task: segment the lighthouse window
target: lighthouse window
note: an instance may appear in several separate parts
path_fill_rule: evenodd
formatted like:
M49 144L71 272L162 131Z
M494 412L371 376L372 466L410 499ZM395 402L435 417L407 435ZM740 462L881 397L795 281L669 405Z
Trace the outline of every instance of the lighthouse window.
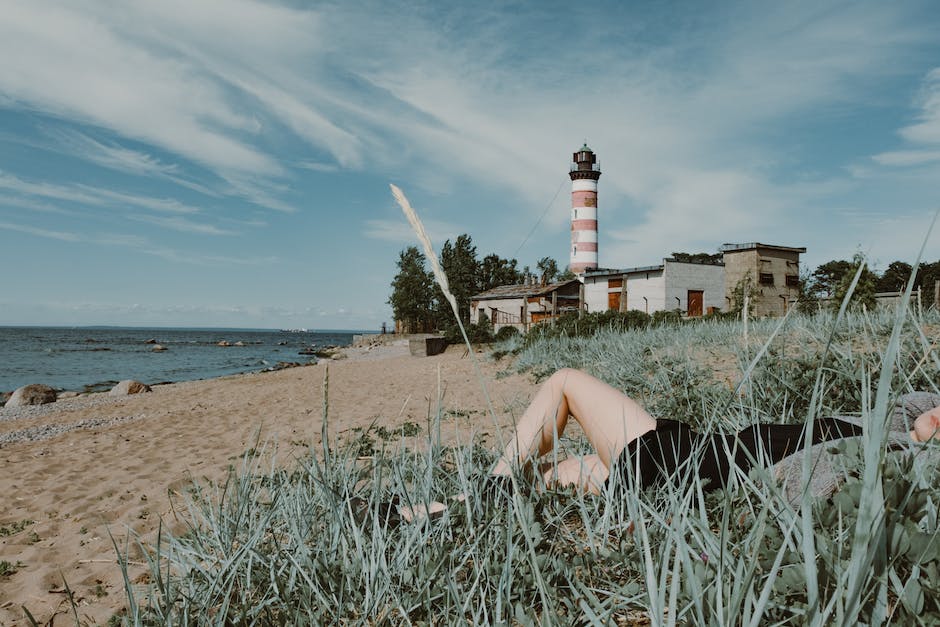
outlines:
M577 248L575 245L573 248L573 254L577 255Z
M574 209L574 218L577 219L578 217L578 210L576 209Z

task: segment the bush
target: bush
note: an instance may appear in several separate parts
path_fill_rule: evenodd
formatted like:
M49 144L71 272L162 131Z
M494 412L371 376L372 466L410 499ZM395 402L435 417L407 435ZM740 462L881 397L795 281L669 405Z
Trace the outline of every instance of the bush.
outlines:
M496 332L495 337L495 341L505 341L511 338L518 336L520 333L516 327L512 326L503 326Z
M569 312L555 319L554 324L546 322L533 326L526 336L526 343L530 344L540 340L558 337L590 337L602 330L608 330L619 332L648 327L650 320L650 316L640 310L631 310L626 312L607 311L587 313Z

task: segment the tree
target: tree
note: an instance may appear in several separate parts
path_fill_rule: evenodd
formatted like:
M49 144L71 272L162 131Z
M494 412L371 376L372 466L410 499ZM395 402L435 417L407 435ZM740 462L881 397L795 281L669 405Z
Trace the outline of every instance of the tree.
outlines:
M863 255L856 252L847 272L843 274L835 288L831 305L832 309L839 309L858 270L859 266L863 266L857 285L851 296L849 303L849 308L860 308L864 305L869 311L873 309L876 303L875 295L878 276L868 268Z
M440 260L442 268L447 276L450 289L456 300L461 319L465 325L469 323L471 297L479 291L479 263L476 256L476 248L472 243L472 238L467 234L461 234L452 245L448 239L442 247ZM453 314L450 306L439 287L434 283L435 319L438 328L443 329L454 323Z
M913 269L911 265L901 261L892 261L877 282L876 287L876 292L896 292L904 290L910 278Z
M676 262L716 265L723 263L723 253L717 253L711 254L703 252L696 253L674 252L670 255Z
M807 289L808 293L818 297L831 297L834 293L837 287L845 275L858 266L851 262L844 260L833 260L818 266L811 276L811 281Z
M432 321L432 279L425 267L425 257L414 245L401 251L397 264L399 271L391 283L392 293L388 301L392 307L395 319L401 322L405 332L417 332L429 329Z
M485 291L501 285L513 285L520 284L523 278L521 273L517 269L517 261L514 259L508 260L502 258L495 254L490 254L483 258L480 266L479 281L480 279L479 287L481 291Z
M544 257L535 265L539 272L539 277L542 284L544 285L554 281L559 274L559 270L557 262L552 258L548 257Z

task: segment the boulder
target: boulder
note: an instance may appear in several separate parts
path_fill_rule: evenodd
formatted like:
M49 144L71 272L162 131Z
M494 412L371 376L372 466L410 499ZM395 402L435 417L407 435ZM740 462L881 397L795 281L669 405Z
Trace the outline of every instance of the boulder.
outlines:
M224 347L230 347L231 343L226 340L222 340L217 343L217 346Z
M136 380L122 380L110 390L109 395L112 396L122 396L147 392L152 392L151 387Z
M21 387L14 391L10 398L6 403L5 407L14 407L45 404L55 402L57 398L56 392L52 387L41 384L31 384Z
M237 341L232 345L237 347L241 347L245 346L244 342L240 341Z
M154 352L161 352L169 350L165 347L159 344L156 344L152 346L151 351Z
M148 344L157 344L157 343L156 339L152 338L147 340L143 343Z

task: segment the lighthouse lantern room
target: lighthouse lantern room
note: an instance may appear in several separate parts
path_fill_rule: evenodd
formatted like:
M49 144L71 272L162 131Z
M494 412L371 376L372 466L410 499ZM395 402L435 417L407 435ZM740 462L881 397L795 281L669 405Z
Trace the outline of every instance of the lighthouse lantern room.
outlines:
M597 182L601 174L600 167L595 154L585 143L573 156L569 175L572 182L571 239L570 270L576 274L580 274L590 269L596 269L598 265L597 186Z

